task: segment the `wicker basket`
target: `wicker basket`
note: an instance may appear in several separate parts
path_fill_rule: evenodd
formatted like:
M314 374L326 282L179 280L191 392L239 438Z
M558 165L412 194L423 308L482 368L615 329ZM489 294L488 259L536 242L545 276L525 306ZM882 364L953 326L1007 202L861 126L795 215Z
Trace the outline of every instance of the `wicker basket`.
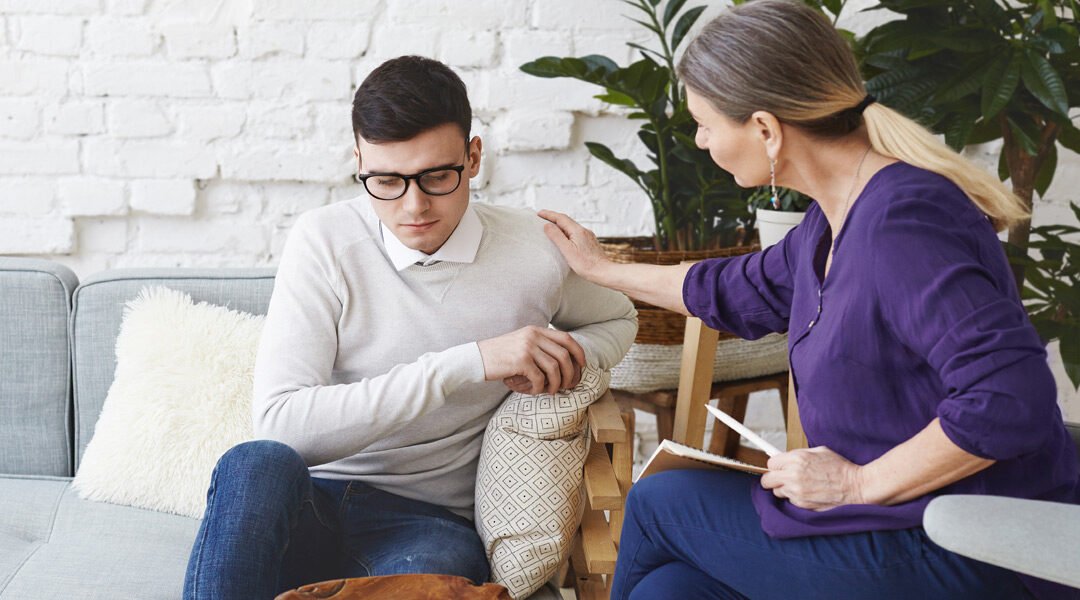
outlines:
M630 237L628 238L600 238L599 240L608 258L617 263L635 263L665 265L674 265L689 261L698 261L710 258L736 256L760 250L759 244L694 251L668 251L655 249L653 237ZM639 330L634 342L639 344L679 345L683 343L686 321L684 316L674 312L635 300L634 305L638 312ZM720 340L731 339L737 337L726 332L720 332Z

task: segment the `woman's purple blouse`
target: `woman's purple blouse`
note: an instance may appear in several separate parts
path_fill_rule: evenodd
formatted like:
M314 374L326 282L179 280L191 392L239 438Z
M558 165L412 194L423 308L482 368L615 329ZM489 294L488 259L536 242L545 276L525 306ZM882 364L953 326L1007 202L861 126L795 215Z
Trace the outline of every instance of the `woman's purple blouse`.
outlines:
M1002 248L989 221L957 186L942 176L904 163L894 163L876 172L852 206L837 242L828 277L823 276L832 236L827 220L816 203L784 240L760 253L705 261L692 267L684 281L683 296L687 309L710 326L753 340L772 332L789 332L789 355L802 424L811 447L824 445L857 464L867 464L921 431L936 417L950 440L969 453L997 461L991 467L941 489L933 494L989 494L1080 503L1076 452L1063 423L1044 346L1027 317ZM752 497L766 534L778 538L919 527L929 495L894 506L848 505L821 512L801 509L757 486Z

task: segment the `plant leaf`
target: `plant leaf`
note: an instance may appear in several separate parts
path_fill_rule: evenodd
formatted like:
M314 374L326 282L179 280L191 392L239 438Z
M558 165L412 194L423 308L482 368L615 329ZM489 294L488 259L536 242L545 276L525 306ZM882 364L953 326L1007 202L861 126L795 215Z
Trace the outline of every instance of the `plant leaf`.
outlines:
M871 92L882 92L890 88L897 87L902 87L902 84L921 79L925 75L924 71L917 66L903 60L903 64L898 65L894 68L886 70L874 76L867 81L865 85L867 90Z
M988 31L982 30L963 30L958 32L954 30L949 30L927 36L928 41L933 45L963 53L985 53L1003 43L1003 39Z
M655 50L648 48L636 43L632 42L627 42L627 45L640 51L644 57L651 55L661 60L664 60L664 58L660 53Z
M1064 28L1059 26L1047 29L1040 33L1036 39L1044 43L1049 54L1063 54L1077 49L1078 43L1077 39Z
M1026 88L1043 104L1060 115L1068 117L1068 101L1063 80L1051 64L1042 55L1030 50L1025 53L1026 60L1022 63L1021 75Z
M611 59L602 55L587 55L577 60L580 60L587 65L590 70L601 70L606 73L611 73L619 70L619 66Z
M640 184L641 172L631 160L618 158L614 154L608 147L600 143L594 142L585 142L585 144L591 154L598 159L626 175Z
M959 152L967 145L970 136L975 126L977 116L960 113L953 116L949 123L944 129L946 143L955 150Z
M685 4L687 0L670 0L665 8L662 22L665 28L667 28L675 17Z
M1060 338L1060 349L1065 370L1074 386L1080 387L1080 326L1073 325L1070 329L1067 335L1063 334Z
M654 24L643 21L636 19L630 18L630 20L648 29L658 35L662 35L661 31Z
M1058 155L1056 145L1052 145L1034 181L1034 188L1040 198L1044 198L1045 194L1053 179L1057 166Z
M938 89L931 98L934 103L945 103L955 101L980 89L989 70L997 61L992 60L981 65L968 69L961 69L957 78Z
M1073 152L1080 153L1080 128L1078 128L1070 122L1065 122L1059 130L1057 138L1059 143Z
M613 90L609 90L605 93L594 96L595 98L607 103L614 105L633 107L637 107L638 105L636 101L631 97L621 92Z
M1004 60L1003 66L999 70L992 69L983 83L981 103L981 110L984 119L990 120L1007 105L1012 98L1019 81L1022 60L1014 53L1010 53Z
M679 46L683 39L698 19L706 7L700 6L691 9L685 12L678 20L672 33L671 44L671 49L673 53Z
M649 5L639 1L629 0L621 0L623 3L643 12L647 15L653 15ZM648 1L652 4L652 0Z
M1002 135L1000 124L997 120L990 120L980 119L976 124L968 139L968 144L979 144L988 142L1000 138Z
M1038 140L1040 136L1038 129L1031 117L1023 113L1010 113L1007 117L1007 121L1011 131L1023 150L1030 156L1036 156L1038 152Z
M605 85L608 67L614 70L618 69L614 62L605 57L594 55L582 58L570 58L544 57L519 66L523 72L539 77L550 78L568 77L599 85Z

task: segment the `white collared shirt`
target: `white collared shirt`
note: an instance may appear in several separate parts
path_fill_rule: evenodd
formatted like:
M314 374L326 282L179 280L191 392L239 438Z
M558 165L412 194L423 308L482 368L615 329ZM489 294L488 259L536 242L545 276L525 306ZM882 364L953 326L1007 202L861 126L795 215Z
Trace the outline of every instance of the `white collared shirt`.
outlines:
M380 228L387 253L396 270L401 271L411 265L419 263L425 266L441 261L464 263L474 262L483 234L483 225L470 204L466 209L458 225L444 244L433 254L429 255L421 251L407 247L380 221Z

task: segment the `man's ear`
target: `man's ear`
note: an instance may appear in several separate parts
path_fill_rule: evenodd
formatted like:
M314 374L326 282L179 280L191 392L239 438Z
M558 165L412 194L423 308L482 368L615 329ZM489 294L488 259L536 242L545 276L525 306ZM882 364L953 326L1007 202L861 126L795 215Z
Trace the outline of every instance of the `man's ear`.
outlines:
M478 136L474 136L470 141L468 145L468 157L469 161L468 168L468 178L476 177L479 172L482 155L482 139Z
M756 137L758 137L764 146L768 155L771 160L777 160L783 141L783 132L781 124L777 118L772 114L766 111L755 111L750 118L750 124L754 131Z

